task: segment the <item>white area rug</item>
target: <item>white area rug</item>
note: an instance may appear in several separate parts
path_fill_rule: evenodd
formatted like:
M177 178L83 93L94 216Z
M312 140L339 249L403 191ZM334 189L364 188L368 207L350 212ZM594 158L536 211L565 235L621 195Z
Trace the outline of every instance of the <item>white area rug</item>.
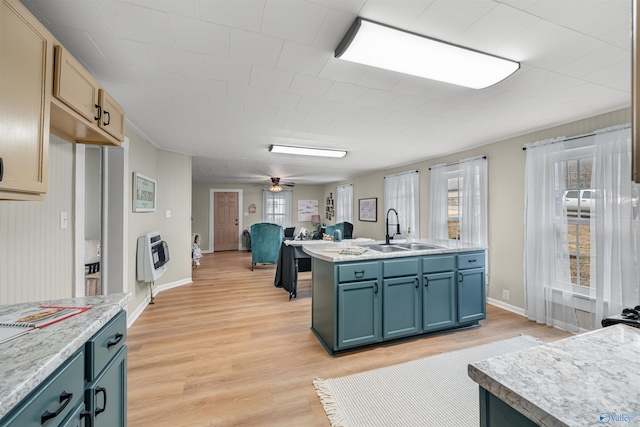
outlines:
M467 376L467 364L537 346L543 342L531 336L523 335L518 337L417 360L401 364L333 379L317 379L312 382L333 427L405 427L450 426L454 427L479 426L479 386Z

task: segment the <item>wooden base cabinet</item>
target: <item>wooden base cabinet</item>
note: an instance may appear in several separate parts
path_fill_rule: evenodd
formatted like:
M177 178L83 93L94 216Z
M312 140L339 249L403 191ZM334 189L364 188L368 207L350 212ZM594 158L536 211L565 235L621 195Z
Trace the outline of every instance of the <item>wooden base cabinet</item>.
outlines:
M19 404L0 421L0 427L127 427L127 348L125 344L126 338L126 313L122 310L53 373L48 377Z
M484 269L484 251L467 253L419 256L374 260L363 262L332 263L316 258L312 258L312 330L330 354L400 338L471 326L486 318L486 307Z

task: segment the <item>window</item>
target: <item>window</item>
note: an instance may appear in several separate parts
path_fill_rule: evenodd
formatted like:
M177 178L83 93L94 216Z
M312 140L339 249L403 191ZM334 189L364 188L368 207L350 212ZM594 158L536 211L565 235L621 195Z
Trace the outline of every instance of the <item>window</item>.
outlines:
M462 178L458 176L458 177L447 178L447 214L448 234L448 238L459 240L460 236L461 192L462 184L461 182ZM457 175L460 171L455 171Z
M344 222L348 222L353 223L353 184L348 184L346 185L338 186L336 190L336 223Z
M560 162L559 170L564 170L563 182L565 190L562 202L564 218L556 226L566 227L567 245L562 249L569 258L570 272L570 282L576 285L589 287L591 271L591 230L590 221L593 203L591 187L592 178L593 154L583 151L569 150L565 159Z
M487 161L485 156L463 160L457 163L447 165L443 164L431 167L429 233L429 237L440 239L455 239L482 245L487 245L488 241L487 230L487 201Z
M393 175L385 176L384 181L384 190L385 222L387 213L393 207L398 213L398 221L400 225L400 230L401 236L396 236L399 238L406 235L410 227L411 234L416 237L420 237L419 226L419 176L418 171L411 171ZM396 224L396 220L395 216L392 212L389 217L389 232L392 239L394 237L390 234L397 230L390 225Z
M291 223L291 190L285 190L275 193L265 189L263 192L263 222L268 222L277 224L283 227L289 227Z

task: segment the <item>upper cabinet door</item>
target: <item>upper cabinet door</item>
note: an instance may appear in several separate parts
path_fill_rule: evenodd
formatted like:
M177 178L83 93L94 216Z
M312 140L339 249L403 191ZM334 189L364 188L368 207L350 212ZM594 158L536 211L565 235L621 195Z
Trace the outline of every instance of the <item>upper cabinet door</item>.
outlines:
M41 200L47 189L50 99L52 81L53 39L49 32L16 0L2 0L0 11L0 159L0 199L21 200Z
M90 123L94 123L102 118L102 111L98 104L99 86L97 82L71 54L60 44L55 47L55 67L54 96L60 100Z
M98 121L100 128L107 132L120 142L124 141L124 111L120 105L104 89L100 89L99 94L99 104L102 109L102 118Z

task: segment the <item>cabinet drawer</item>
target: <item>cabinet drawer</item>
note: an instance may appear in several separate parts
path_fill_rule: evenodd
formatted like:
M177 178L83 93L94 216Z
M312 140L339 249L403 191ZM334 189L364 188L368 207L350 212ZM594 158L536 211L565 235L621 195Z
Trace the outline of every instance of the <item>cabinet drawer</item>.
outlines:
M352 264L338 265L338 278L339 282L347 282L364 280L375 279L378 277L378 262L371 262L369 263L360 263Z
M7 416L0 423L1 427L38 427L43 426L47 427L58 426L76 407L84 398L84 351L81 349L73 355L24 400L22 404L15 409L15 414Z
M461 254L457 256L458 263L457 264L458 269L481 268L485 266L485 256L484 252L476 252L474 253L469 253Z
M455 270L456 266L456 259L455 255L446 255L442 256L434 256L426 258L423 258L423 273L441 272L446 271L451 271Z
M126 340L126 311L121 311L95 335L87 341L86 347L87 355L87 381L93 381L99 373L124 345Z
M406 276L418 276L419 260L416 258L413 259L403 259L383 261L383 272L384 278L388 278Z

